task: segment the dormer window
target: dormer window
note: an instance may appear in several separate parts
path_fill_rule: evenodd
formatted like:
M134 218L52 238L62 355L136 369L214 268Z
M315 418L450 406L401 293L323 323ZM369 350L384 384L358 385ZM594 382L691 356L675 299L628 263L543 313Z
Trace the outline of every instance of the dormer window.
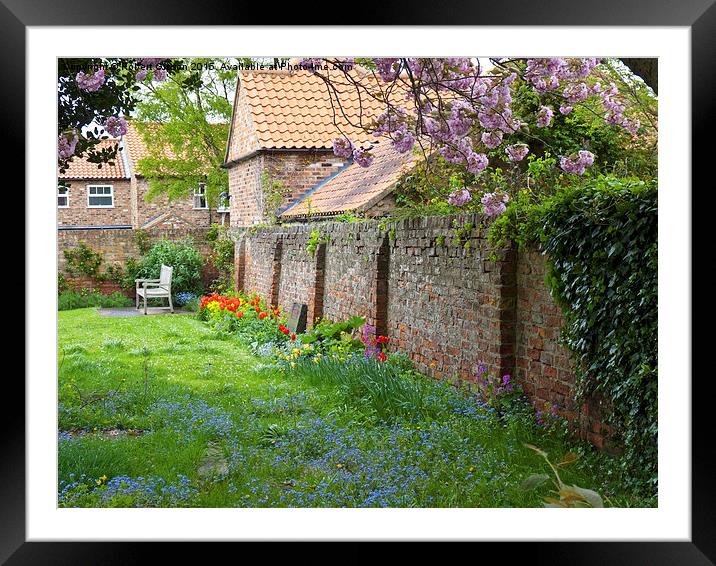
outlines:
M207 203L206 192L206 188L205 183L199 183L198 188L194 189L194 209L208 209Z

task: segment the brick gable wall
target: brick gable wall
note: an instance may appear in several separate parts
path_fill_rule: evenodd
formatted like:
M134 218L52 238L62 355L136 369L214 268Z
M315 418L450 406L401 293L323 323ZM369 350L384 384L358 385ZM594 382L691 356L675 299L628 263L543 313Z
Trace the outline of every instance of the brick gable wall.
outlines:
M229 189L231 197L231 225L235 227L244 227L256 224L273 221L277 202L279 209L304 194L322 180L337 172L345 164L344 160L335 156L331 150L300 151L294 150L261 152L229 166ZM279 192L284 196L279 200L272 197L273 192Z

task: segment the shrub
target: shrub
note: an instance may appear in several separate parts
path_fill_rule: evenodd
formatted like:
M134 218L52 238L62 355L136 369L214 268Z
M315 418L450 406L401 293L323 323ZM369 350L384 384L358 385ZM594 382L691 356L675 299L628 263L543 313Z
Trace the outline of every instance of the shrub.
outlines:
M58 279L57 287L58 291L58 295L69 290L69 286L63 273L59 272L58 273L57 275Z
M162 240L153 245L145 257L139 262L127 262L125 281L125 287L134 288L134 279L139 278L155 279L159 277L162 264L173 267L172 282L172 292L175 297L181 292L189 292L197 295L201 293L202 287L202 273L203 259L200 253L195 249L192 239L188 238L180 241L172 241Z
M211 246L212 250L209 259L219 274L217 278L212 284L212 288L220 293L225 293L233 288L234 258L234 250L235 246L234 241L226 226L221 226L213 223L207 234L207 240Z

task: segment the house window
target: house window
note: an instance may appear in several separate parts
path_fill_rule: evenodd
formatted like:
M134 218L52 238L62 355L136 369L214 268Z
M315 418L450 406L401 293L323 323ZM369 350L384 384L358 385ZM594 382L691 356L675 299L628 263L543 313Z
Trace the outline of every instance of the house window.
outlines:
M114 206L113 193L113 185L88 185L88 208L105 208Z
M219 196L219 204L217 210L219 212L229 212L230 207L229 202L230 195L226 192L222 192Z
M57 196L58 202L57 204L58 208L69 208L69 188L65 186L58 186L57 191Z
M208 208L207 205L206 192L206 188L204 183L200 183L198 188L194 189L194 209L204 209Z

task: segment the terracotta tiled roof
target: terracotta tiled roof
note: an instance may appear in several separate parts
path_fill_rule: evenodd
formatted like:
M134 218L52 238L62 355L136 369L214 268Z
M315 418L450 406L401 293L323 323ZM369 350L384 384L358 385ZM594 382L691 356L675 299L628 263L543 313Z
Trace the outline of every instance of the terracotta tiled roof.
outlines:
M128 132L124 135L124 139L126 147L127 156L131 168L136 175L137 172L137 164L140 159L148 155L148 151L142 136L135 124L130 122L128 126Z
M333 139L340 135L341 130L356 143L364 144L373 141L374 137L351 125L362 123L369 125L372 118L382 111L383 106L363 92L362 96L340 71L329 72L336 90L333 94L321 78L309 71L242 71L239 75L239 88L244 89L257 135L258 145L261 149L307 148L324 149L331 148ZM365 72L354 69L354 73ZM340 98L341 108L337 105Z
M316 186L316 188L310 191L298 202L281 213L281 217L287 218L300 216L338 214L348 211L365 211L383 199L391 190L402 174L411 169L415 164L417 157L410 152L402 154L393 149L389 142L383 141L375 146L371 152L374 157L373 163L367 169L352 163L332 177Z
M125 171L125 167L123 162L122 151L118 150L115 158L113 164L103 163L100 169L99 164L89 162L85 157L73 159L64 173L58 173L58 178L63 179L111 179L128 178L129 174ZM98 150L116 145L120 140L117 139L108 139L99 141Z

